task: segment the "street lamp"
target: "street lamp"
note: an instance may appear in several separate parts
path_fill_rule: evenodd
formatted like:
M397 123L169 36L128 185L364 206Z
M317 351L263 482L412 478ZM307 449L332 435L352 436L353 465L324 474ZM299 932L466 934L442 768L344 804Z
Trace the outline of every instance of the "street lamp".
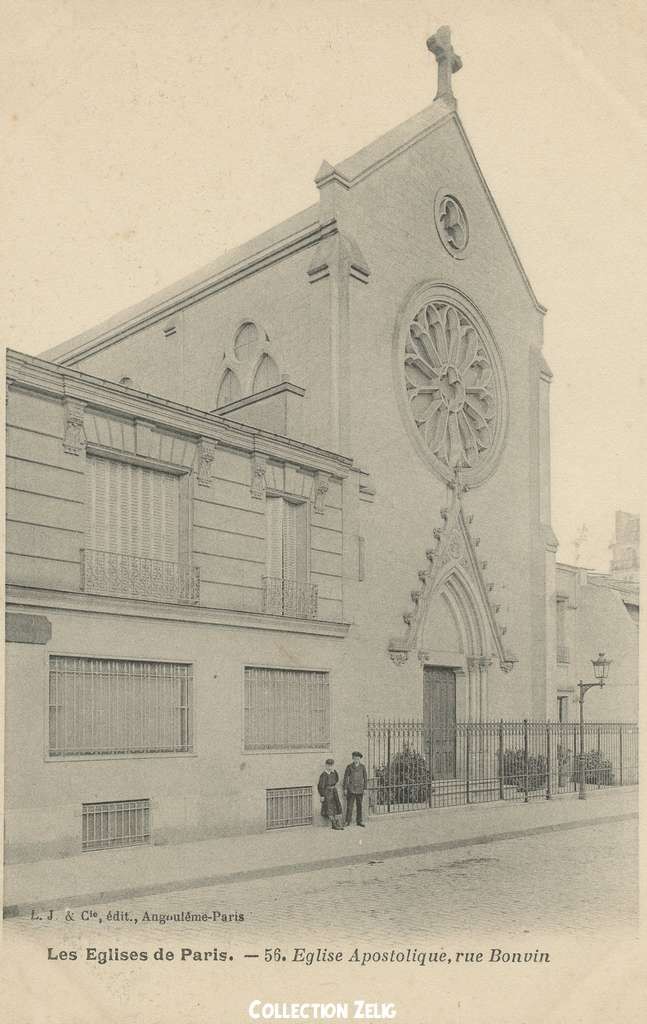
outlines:
M586 799L585 785L584 732L584 698L587 691L594 687L603 687L608 676L611 660L607 659L604 652L600 652L597 659L592 661L594 676L597 682L589 683L579 682L580 728L580 760L579 783L579 799Z

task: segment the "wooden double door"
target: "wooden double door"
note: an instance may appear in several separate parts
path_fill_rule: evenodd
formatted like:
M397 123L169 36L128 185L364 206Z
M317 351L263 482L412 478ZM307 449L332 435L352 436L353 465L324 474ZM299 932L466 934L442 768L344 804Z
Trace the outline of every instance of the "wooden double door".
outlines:
M427 733L431 738L432 773L434 779L452 779L456 777L456 675L453 669L445 667L425 666L423 678L423 717Z

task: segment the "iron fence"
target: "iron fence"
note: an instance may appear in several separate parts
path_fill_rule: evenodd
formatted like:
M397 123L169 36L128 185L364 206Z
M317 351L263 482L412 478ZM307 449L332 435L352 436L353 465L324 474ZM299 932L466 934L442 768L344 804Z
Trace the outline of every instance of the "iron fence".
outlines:
M583 748L580 743L580 724L527 721L505 721L478 723L459 723L448 731L439 734L420 720L368 720L368 741L369 809L375 814L502 800L548 799L559 794L576 793L582 768L588 789L638 784L638 725L634 723L585 723Z

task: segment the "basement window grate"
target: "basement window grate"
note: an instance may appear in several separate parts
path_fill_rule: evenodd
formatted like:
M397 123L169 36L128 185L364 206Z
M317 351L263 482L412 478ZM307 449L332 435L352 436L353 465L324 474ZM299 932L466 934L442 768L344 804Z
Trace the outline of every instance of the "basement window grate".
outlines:
M150 819L150 799L116 801L82 804L82 851L85 852L148 844L151 838Z
M313 793L312 786L304 786L302 787L295 787L271 789L266 790L266 829L274 829L313 824Z

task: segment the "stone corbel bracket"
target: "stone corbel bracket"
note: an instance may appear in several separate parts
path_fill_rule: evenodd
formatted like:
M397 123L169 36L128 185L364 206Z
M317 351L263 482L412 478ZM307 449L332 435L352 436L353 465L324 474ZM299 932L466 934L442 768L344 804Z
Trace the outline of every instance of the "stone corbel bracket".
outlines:
M389 655L393 663L399 667L407 663L409 651L406 649L397 649L392 645L398 642L392 640L389 646Z
M266 492L267 456L254 453L251 460L251 496L256 499L261 500L265 500Z
M322 471L318 471L315 476L314 489L313 511L318 514L322 515L324 513L325 499L329 488L330 474L326 473Z
M217 446L217 441L210 439L201 437L198 443L197 450L197 478L199 486L208 487L211 485L213 477L213 464L215 457Z
M78 456L84 451L87 441L84 424L85 403L77 399L65 397L63 402L64 410L64 425L63 448L66 453Z

